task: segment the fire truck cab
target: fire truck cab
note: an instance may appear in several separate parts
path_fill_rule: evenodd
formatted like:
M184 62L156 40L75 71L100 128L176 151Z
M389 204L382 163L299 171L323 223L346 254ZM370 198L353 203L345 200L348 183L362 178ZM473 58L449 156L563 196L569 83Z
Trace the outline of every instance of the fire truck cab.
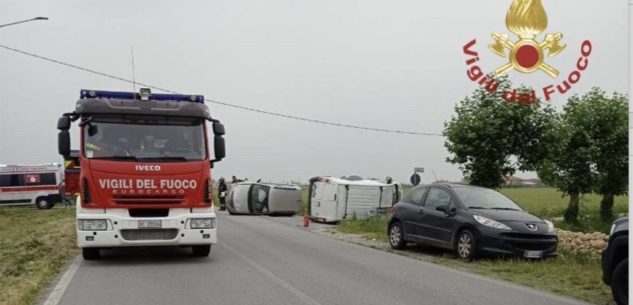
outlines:
M152 94L149 89L141 89L140 93L82 90L74 112L65 114L58 120L58 149L60 154L67 157L71 154L69 130L72 122L79 121L80 137L79 157L81 165L79 177L80 193L77 199L77 242L86 260L99 258L101 248L140 246L181 246L192 247L194 256L208 256L212 244L217 243L217 225L213 202L211 170L214 164L225 157L224 127L218 120L212 119L203 97L198 95ZM214 152L209 151L206 122L210 122L214 136L213 144Z

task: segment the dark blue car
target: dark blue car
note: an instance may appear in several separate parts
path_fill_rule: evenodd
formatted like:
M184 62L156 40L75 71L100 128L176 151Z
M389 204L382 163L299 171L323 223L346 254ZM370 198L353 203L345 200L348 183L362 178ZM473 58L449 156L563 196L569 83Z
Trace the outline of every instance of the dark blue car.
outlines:
M470 260L479 255L489 254L500 255L514 255L529 258L543 258L556 255L558 241L554 226L551 222L530 214L504 195L496 191L484 188L458 184L432 184L413 188L406 197L394 206L388 228L389 242L394 249L402 249L409 242L434 246L454 250L460 258Z

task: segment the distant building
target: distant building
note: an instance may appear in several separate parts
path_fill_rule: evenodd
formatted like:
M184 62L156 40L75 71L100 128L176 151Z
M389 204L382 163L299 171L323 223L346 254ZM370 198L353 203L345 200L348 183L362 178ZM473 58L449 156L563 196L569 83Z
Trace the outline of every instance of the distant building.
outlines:
M505 176L504 179L506 185L522 185L524 181L524 179L514 176Z
M513 176L507 176L503 178L506 185L515 185L536 186L542 186L542 182L541 179L537 178L524 179L519 177Z

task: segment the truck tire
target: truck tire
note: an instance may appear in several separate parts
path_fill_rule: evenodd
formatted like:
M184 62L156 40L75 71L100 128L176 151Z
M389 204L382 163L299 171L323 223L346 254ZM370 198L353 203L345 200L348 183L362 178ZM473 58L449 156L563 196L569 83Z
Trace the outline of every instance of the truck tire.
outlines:
M82 255L84 260L95 260L99 258L100 256L100 249L98 248L82 248Z
M611 286L614 299L618 305L624 305L628 304L628 257L619 263L614 270L611 281Z
M209 254L211 250L211 245L196 245L198 246L193 246L192 249L193 255L197 257L207 257Z
M50 209L54 206L53 205L47 197L38 197L36 201L36 206L41 210L46 209Z

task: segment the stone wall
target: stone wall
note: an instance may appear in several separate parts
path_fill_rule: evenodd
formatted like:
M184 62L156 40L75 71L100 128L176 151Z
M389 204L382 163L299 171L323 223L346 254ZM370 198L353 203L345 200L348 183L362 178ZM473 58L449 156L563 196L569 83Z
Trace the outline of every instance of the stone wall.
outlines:
M583 253L591 255L593 257L600 258L601 252L604 248L606 248L609 237L608 235L598 232L592 233L584 233L567 231L558 229L557 233L559 240L559 248L569 250L575 253Z

